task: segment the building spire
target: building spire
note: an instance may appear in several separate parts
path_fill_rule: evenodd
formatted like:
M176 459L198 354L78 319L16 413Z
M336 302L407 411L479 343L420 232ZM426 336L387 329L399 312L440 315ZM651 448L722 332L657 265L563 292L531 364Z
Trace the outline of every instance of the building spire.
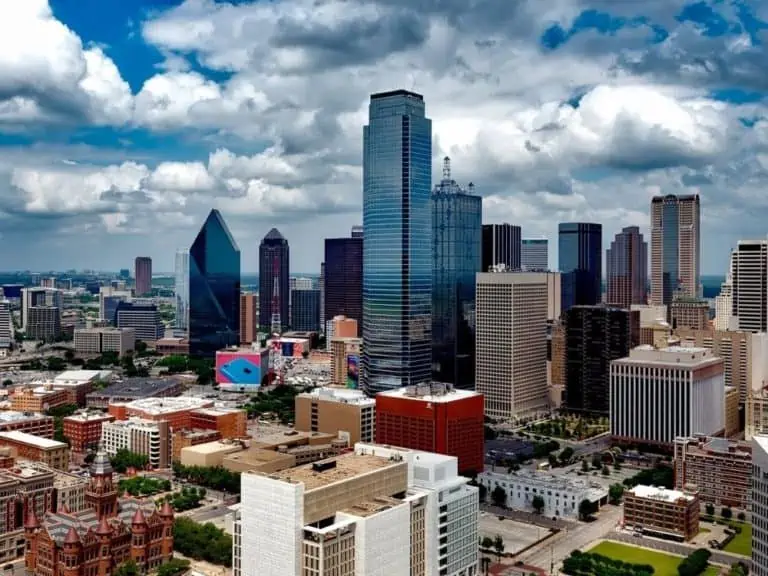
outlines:
M445 156L443 160L443 180L448 182L451 178L451 165L449 156Z

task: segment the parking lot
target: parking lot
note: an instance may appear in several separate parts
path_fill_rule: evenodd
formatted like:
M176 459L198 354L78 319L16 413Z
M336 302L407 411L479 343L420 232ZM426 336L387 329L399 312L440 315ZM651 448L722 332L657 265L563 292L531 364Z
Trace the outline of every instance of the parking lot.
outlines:
M481 512L479 520L479 534L481 538L486 537L495 538L496 535L500 535L504 541L505 547L504 552L508 554L515 554L544 538L552 532L548 529L528 524L521 523L510 519L499 520L499 517L485 512Z

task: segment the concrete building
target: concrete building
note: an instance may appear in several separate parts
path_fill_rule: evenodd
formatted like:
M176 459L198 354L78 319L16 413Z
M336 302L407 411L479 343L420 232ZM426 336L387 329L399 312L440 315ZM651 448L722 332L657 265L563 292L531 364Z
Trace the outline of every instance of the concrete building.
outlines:
M723 374L723 361L704 348L674 347L655 349L649 346L641 346L632 350L629 357L612 361L611 366L611 400L610 413L611 433L614 441L622 443L656 445L670 449L676 437L697 434L714 436L723 433L725 426L725 388Z
M739 330L754 332L768 332L768 291L765 286L768 275L768 239L739 241L731 256L732 290L732 315Z
M451 388L444 384L435 384L411 387L379 393L376 398L376 443L396 446L457 457L459 472L469 475L481 471L484 465L484 405L482 395L476 392Z
M26 324L25 337L30 340L52 341L61 334L61 308L50 306L31 306L26 311Z
M359 337L357 320L341 315L325 320L325 329L326 345L329 352L331 349L331 343L333 338L357 338Z
M166 421L173 429L192 428L192 411L203 408L212 408L215 403L211 400L196 397L186 396L184 397L142 398L126 403L109 403L109 413L115 416L117 420L123 420L134 417L152 421Z
M165 337L155 341L155 348L156 352L163 356L174 355L189 355L189 341L187 338L177 337Z
M0 431L4 432L9 431L19 431L28 433L39 437L52 439L54 434L54 418L41 413L29 412L24 412L9 410L0 410Z
M123 287L118 289L112 286L101 286L99 290L99 319L106 322L111 325L116 325L116 315L117 306L122 302L127 302L131 300L133 296L131 290L127 290Z
M60 513L75 513L86 509L87 505L85 496L88 485L88 480L80 476L53 469L49 469L54 473L53 489L53 502L51 510Z
M249 292L245 292L240 294L240 344L250 344L257 340L259 326L258 321L258 294Z
M624 527L650 535L680 541L688 541L698 534L699 528L700 505L698 494L649 486L639 485L625 492L623 508L624 515L623 520Z
M54 307L60 310L63 309L63 295L60 290L45 288L32 287L21 289L21 317L22 329L26 334L30 318L29 309L35 307Z
M150 304L138 304L135 302L119 302L115 310L116 326L119 328L133 328L135 331L135 339L147 342L154 342L163 337L165 330L161 318L160 313L156 305Z
M362 342L362 338L352 337L337 337L335 336L329 339L331 358L331 383L337 386L344 386L350 388L356 388L359 382L359 364Z
M738 329L737 322L734 321L733 310L733 271L734 257L732 253L730 260L728 273L725 280L721 285L720 291L715 300L715 309L714 330L721 330Z
M116 352L119 356L123 356L129 352L134 350L135 346L136 334L134 328L99 327L101 328L75 328L74 333L74 345L77 353L85 355L99 355L105 352Z
M149 257L140 257L135 258L135 296L141 296L150 294L152 289L152 259Z
M10 397L12 410L23 412L44 412L52 408L64 405L69 403L69 396L66 390L54 388L53 383L47 383L33 387L26 387L15 391Z
M360 442L372 443L375 438L375 418L376 400L366 396L360 391L356 390L329 388L317 388L300 394L295 397L295 428L300 431L325 433L344 436L348 441L350 446Z
M114 417L110 415L97 412L84 412L63 418L63 431L64 435L70 442L70 446L73 452L84 453L97 448L102 434L102 427L104 423L110 422L114 421Z
M297 576L309 573L310 567L316 576L339 574L405 576L468 576L478 574L478 489L467 485L468 479L458 476L456 458L375 445L357 444L354 453L269 475L250 472L243 473L241 508L235 522L234 576Z
M651 202L651 305L670 305L675 295L679 295L697 298L701 297L700 274L700 202L698 194L677 196L676 195L655 196Z
M750 480L752 464L752 449L749 443L705 436L677 437L674 444L675 489L682 490L689 486L695 487L702 502L709 503L718 506L733 507L747 511L750 503Z
M15 334L13 320L13 314L11 308L11 304L8 300L0 299L0 355L4 354L11 347L15 340Z
M752 507L751 511L752 527L752 562L750 575L759 576L768 576L768 436L763 434L752 437L752 456L751 495Z
M513 273L478 273L476 292L476 389L485 398L485 412L487 416L503 420L533 415L548 408L547 361L548 274L535 272Z
M66 443L36 436L24 432L14 431L0 432L0 446L10 447L14 457L40 462L52 468L67 471L69 463L69 449Z
M102 384L110 381L113 375L112 371L106 370L67 370L43 384L50 384L55 390L65 390L68 395L68 402L80 406L85 406L87 395L94 390L96 384Z
M181 462L181 451L185 448L218 441L222 439L221 434L216 430L182 429L182 430L172 430L172 463Z
M223 438L242 438L248 436L247 423L247 412L242 409L223 407L207 407L191 411L190 416L190 428L194 429L211 430L217 431Z
M686 297L676 297L669 306L671 323L673 329L678 328L689 328L695 330L702 330L710 328L711 324L709 320L709 303L705 300Z
M521 242L521 269L524 271L543 271L549 269L548 258L548 239L544 238L538 238L534 239L528 238L523 238Z
M108 455L113 456L121 449L125 449L135 453L147 456L151 468L165 468L171 465L172 448L171 444L172 440L169 423L165 421L150 421L137 418L126 420L102 423L101 447Z
M608 492L602 485L583 478L571 478L564 476L553 475L549 473L523 469L518 471L508 473L491 470L485 471L478 475L477 482L487 489L487 498L490 502L492 492L498 487L502 488L506 495L505 505L511 509L533 512L533 499L539 495L544 501L542 515L549 517L578 518L578 506L583 500L587 500L599 506L607 502Z

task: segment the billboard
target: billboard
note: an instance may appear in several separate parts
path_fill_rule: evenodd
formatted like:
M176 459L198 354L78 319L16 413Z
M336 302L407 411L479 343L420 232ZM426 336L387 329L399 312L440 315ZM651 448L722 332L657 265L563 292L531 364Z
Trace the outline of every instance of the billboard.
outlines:
M359 356L355 355L347 355L347 371L346 388L353 389L358 389L359 375Z
M261 382L261 355L259 351L219 351L216 355L216 383L228 387L258 387Z

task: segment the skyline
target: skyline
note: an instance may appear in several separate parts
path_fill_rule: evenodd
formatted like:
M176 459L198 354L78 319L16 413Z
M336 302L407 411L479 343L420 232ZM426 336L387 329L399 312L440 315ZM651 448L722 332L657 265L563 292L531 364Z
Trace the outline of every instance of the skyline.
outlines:
M359 135L370 93L405 88L424 94L433 122L432 181L439 181L440 159L451 156L456 181L473 182L484 199L484 222L520 224L524 237L545 236L551 241L550 268L557 268L557 223L571 221L602 223L604 247L622 227L634 225L648 238L652 195L699 193L702 198L702 274L724 274L736 240L765 238L763 190L768 179L763 153L768 139L764 88L759 67L765 56L766 16L755 3L652 1L643 4L566 0L554 7L527 0L506 11L489 1L473 9L436 2L326 2L310 19L311 1L218 3L206 0L111 3L30 0L0 5L0 234L15 249L2 254L1 269L122 268L139 255L151 256L158 270L172 270L175 249L189 246L209 209L218 208L241 246L245 269L257 269L259 239L276 226L295 248L293 256L298 270L319 270L323 239L360 222L362 191L362 149Z

